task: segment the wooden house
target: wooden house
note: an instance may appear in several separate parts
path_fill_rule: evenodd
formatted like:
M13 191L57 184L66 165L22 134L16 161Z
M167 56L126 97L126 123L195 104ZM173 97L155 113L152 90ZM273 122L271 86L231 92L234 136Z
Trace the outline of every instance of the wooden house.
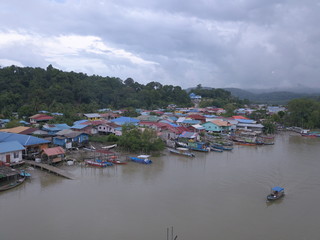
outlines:
M43 150L41 153L41 161L50 164L61 162L65 157L65 152L63 148L59 146L57 147L56 147L44 149Z

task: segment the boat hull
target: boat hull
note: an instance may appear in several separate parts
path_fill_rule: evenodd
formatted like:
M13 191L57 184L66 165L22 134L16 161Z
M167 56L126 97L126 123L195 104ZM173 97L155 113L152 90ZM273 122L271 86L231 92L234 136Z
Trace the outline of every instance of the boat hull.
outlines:
M0 186L0 191L5 191L16 187L22 184L26 179L26 177L22 177L17 180L13 182L11 182L5 185Z

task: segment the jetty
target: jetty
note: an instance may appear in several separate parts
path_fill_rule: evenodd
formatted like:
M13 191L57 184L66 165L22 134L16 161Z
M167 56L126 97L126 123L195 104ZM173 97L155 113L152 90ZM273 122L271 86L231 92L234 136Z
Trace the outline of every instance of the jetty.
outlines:
M29 160L25 160L25 163L34 167L37 167L41 169L42 170L46 170L60 176L64 177L68 179L75 180L75 178L72 174L67 171L60 169L51 165L46 164L33 161Z

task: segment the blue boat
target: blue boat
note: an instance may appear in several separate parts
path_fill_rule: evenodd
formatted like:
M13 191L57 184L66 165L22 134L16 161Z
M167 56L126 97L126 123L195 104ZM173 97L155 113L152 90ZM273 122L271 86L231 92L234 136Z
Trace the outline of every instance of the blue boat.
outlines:
M269 201L273 201L281 198L284 196L284 188L277 186L275 188L274 186L271 190L271 193L267 196L267 200Z
M138 163L146 164L150 164L153 162L149 159L150 155L140 155L136 157L130 157L131 160Z
M227 151L231 151L233 148L233 146L227 146L217 143L212 143L211 147L215 147L214 148L223 150Z
M31 177L31 174L26 172L23 170L20 172L20 176L25 177Z
M195 151L208 152L210 151L210 147L207 147L209 146L205 143L201 142L188 142L187 145L188 143L187 148L188 148Z

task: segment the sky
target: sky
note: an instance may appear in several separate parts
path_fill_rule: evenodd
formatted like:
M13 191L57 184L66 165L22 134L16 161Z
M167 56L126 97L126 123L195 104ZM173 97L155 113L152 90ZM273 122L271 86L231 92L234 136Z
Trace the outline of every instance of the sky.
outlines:
M179 0L30 0L26 1L16 0L0 0L0 67L14 65L24 67L37 67L46 68L49 64L63 71L71 71L103 76L118 77L124 80L131 78L142 85L153 81L166 85L180 86L184 88L195 87L199 84L204 87L221 88L233 87L245 89L252 88L260 89L273 88L320 88L320 0Z

